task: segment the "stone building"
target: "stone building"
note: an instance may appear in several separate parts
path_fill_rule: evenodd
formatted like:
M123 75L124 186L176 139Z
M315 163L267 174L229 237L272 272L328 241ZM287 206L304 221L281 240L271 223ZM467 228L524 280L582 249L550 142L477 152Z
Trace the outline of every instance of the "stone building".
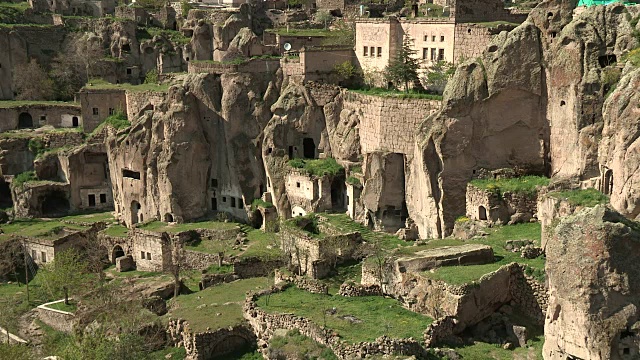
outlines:
M125 90L121 89L90 89L86 87L77 92L76 101L80 103L82 110L82 117L84 121L84 131L90 133L103 121L109 116L114 114L119 111L126 112L126 99Z
M490 190L481 188L469 183L466 190L466 216L471 219L505 224L529 221L533 217L537 215L537 206L538 196L536 192L532 194L524 192L520 193L514 192L503 192Z
M489 43L493 36L504 30L510 30L526 19L526 14L504 9L504 3L499 0L484 0L482 1L456 1L450 6L449 16L441 17L415 17L410 19L397 17L360 19L356 21L355 53L360 68L367 74L375 75L384 69L402 46L405 36L413 40L413 48L416 52L415 56L422 61L423 70L438 62L443 61L455 64L462 60L477 57ZM374 77L372 82L382 85L382 78Z
M66 228L61 229L57 233L50 236L33 237L23 238L23 245L27 253L37 265L43 265L54 260L56 255L71 248L81 251L86 248L87 244L93 242L97 239L97 232L104 228L104 224L99 223L94 225L90 228L85 230L73 230Z
M67 128L83 126L80 106L72 103L55 105L42 103L44 104L21 105L0 108L0 117L3 121L0 124L0 131L4 131L27 128L35 128L48 125L58 128Z

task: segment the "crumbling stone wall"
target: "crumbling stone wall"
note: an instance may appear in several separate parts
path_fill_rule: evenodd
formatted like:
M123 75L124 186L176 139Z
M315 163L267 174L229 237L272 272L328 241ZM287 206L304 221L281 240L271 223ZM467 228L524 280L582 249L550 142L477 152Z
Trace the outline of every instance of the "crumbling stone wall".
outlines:
M38 319L40 320L49 326L59 331L66 332L71 332L73 328L75 316L71 313L54 309L48 307L44 304L37 307L36 311Z
M367 95L346 91L344 98L344 110L355 113L359 118L359 130L362 152L366 153L378 151L408 154L412 154L416 131L418 126L427 116L440 108L441 102L437 100L415 99L405 99Z
M472 59L480 56L491 40L496 33L495 31L488 27L471 23L455 24L455 34L454 53L456 58L456 62L460 62L466 59Z
M217 62L194 61L188 62L188 73L194 73L220 74L233 73L275 73L280 67L280 59L252 59L240 64L233 64Z
M73 127L73 118L75 117L77 122L77 126L82 126L82 120L80 106L70 105L23 105L23 106L0 108L0 119L4 119L0 125L0 131L14 130L18 128L19 116L24 113L28 114L32 117L33 127L38 127L46 125L50 125L57 128L64 127Z
M507 192L501 193L497 191L493 191L479 188L469 183L466 188L466 214L470 219L477 220L487 220L493 222L505 224L509 222L525 222L530 220L533 216L537 214L537 193L532 194L524 193Z
M306 291L313 293L324 294L328 294L328 285L317 280L308 278L303 276L294 275L290 275L277 269L275 270L274 283L279 284L283 282L288 283L294 284L299 288Z
M126 112L127 108L125 91L121 89L108 89L102 90L84 88L76 94L76 101L80 103L82 109L83 127L84 131L88 133L92 132L104 119L118 111Z
M169 321L167 332L177 348L181 346L185 348L188 360L206 360L211 359L231 353L255 345L257 341L253 332L245 325L237 325L227 328L223 328L212 331L193 333L189 330L189 326L187 322L180 319Z
M137 270L144 271L157 272L167 270L172 263L171 256L171 241L169 237L166 233L159 233L135 228L128 231L133 245L132 254L136 262Z
M511 267L511 283L510 290L513 301L524 314L535 320L538 324L543 325L545 320L549 299L545 284L541 283L531 276L525 273L525 266L521 265Z
M217 254L211 254L189 250L185 250L184 255L184 260L183 264L181 268L188 270L202 270L206 269L210 266L218 263L219 257Z
M126 113L128 119L133 120L143 115L145 111L154 109L166 100L167 94L168 93L155 91L139 91L141 92L126 91Z
M249 258L244 258L234 261L234 273L238 275L241 278L248 278L268 276L276 269L284 266L284 262L280 259L273 259L269 260L253 257Z

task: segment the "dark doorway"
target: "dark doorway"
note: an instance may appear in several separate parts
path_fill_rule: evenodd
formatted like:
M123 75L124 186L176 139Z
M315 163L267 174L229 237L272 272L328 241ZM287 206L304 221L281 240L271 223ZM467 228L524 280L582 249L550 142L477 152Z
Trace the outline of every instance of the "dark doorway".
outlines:
M211 198L211 205L212 211L217 211L217 198Z
M79 125L79 120L77 116L73 116L75 117L72 117L72 127L78 127Z
M41 210L43 216L59 216L66 215L70 209L70 205L66 194L62 191L56 190L49 193L43 198L42 205L42 212Z
M599 56L598 60L599 62L600 67L602 68L615 64L617 61L616 55L612 54L606 54L608 55Z
M316 157L316 149L314 140L311 138L304 138L303 141L303 152L304 158L313 159Z
M485 207L483 206L479 206L479 220L487 220L487 212Z
M100 203L106 203L107 201L107 199L106 194L100 194Z
M18 128L29 128L33 127L33 121L32 116L28 113L24 112L20 114L19 113L18 122Z
M254 213L254 217L253 224L254 228L259 229L262 227L264 220L262 213L260 210L256 210Z
M4 209L13 207L13 204L11 192L10 188L9 183L2 181L0 183L0 208Z
M96 204L96 198L94 194L90 194L89 196L88 194L88 203L89 207L94 207Z
M166 223L173 222L174 220L174 218L172 214L168 213L166 213L164 217L164 222L168 222Z
M112 263L115 264L117 258L125 256L125 252L124 251L120 245L117 245L113 248L112 253Z
M293 159L293 146L289 146L288 149L288 151L289 159Z
M345 203L346 195L346 186L344 180L338 177L337 177L332 180L331 185L331 195L332 209L335 211L346 211L346 201Z
M142 215L138 213L141 211L141 207L140 203L134 200L131 204L131 223L134 224L144 221L142 219Z
M604 194L608 195L612 195L613 185L613 173L611 169L609 169L605 172L604 187Z

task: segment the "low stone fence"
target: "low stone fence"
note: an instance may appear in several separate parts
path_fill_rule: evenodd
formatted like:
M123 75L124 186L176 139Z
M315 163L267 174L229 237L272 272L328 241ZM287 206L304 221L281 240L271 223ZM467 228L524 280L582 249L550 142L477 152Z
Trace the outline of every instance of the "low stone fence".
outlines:
M382 291L379 285L374 284L368 285L364 285L358 284L351 282L346 282L341 285L339 291L339 295L347 297L372 296L378 295L382 295Z
M289 330L296 329L302 334L325 346L329 347L339 359L363 358L374 355L389 355L394 354L398 355L413 356L419 359L427 359L427 351L419 342L411 338L407 339L392 339L385 336L379 337L373 342L363 342L355 344L348 344L340 339L340 336L333 331L322 327L305 318L296 316L292 314L269 314L258 307L256 301L259 296L281 291L287 286L274 286L273 288L249 295L246 300L243 307L243 315L249 323L258 339L258 345L265 345L277 329L285 329Z
M65 300L59 300L52 302L46 303L41 305L36 308L38 318L43 322L56 330L65 332L69 332L73 330L75 315L72 313L51 308L47 307L50 305L60 303Z
M248 258L244 258L234 261L234 273L243 278L248 278L268 276L275 270L285 265L283 260L279 259L267 260L255 257L250 257Z
M456 318L451 316L446 316L446 317L436 320L426 329L424 333L425 347L432 347L444 341L450 337L456 334L458 322Z
M525 270L525 266L519 264L511 268L511 285L510 290L512 299L523 313L536 321L540 325L544 324L549 298L545 284L541 283L534 278L526 274Z
M313 293L322 294L328 294L328 286L325 284L317 280L295 275L289 275L276 269L275 272L274 283L278 284L283 282L295 284L299 288L306 291Z
M189 250L185 250L184 253L184 262L183 262L185 270L203 270L209 267L214 264L218 264L219 258L218 254L212 254L200 252Z
M188 323L182 319L170 320L167 331L175 347L184 347L187 355L186 360L202 360L213 359L256 344L256 337L249 327L245 325L236 325L231 327L218 329L214 331L208 331L196 333L191 333L188 328Z
M201 73L218 74L242 72L245 73L275 73L280 67L280 61L279 57L274 59L252 59L239 64L204 61L191 61L188 65L188 73Z
M240 277L234 273L230 273L226 274L204 274L200 282L199 283L199 287L201 291L209 287L225 283L229 283L234 281L240 279Z

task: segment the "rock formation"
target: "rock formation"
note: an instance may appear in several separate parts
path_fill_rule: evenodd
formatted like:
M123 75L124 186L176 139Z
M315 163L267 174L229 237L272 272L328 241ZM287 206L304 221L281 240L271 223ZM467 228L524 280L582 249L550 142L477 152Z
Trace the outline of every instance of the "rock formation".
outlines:
M638 320L640 300L640 270L636 264L636 255L640 248L640 225L629 220L602 205L588 208L562 219L553 230L553 235L546 248L546 271L548 278L550 296L545 325L544 358L548 360L561 359L636 359L640 354L640 337Z

